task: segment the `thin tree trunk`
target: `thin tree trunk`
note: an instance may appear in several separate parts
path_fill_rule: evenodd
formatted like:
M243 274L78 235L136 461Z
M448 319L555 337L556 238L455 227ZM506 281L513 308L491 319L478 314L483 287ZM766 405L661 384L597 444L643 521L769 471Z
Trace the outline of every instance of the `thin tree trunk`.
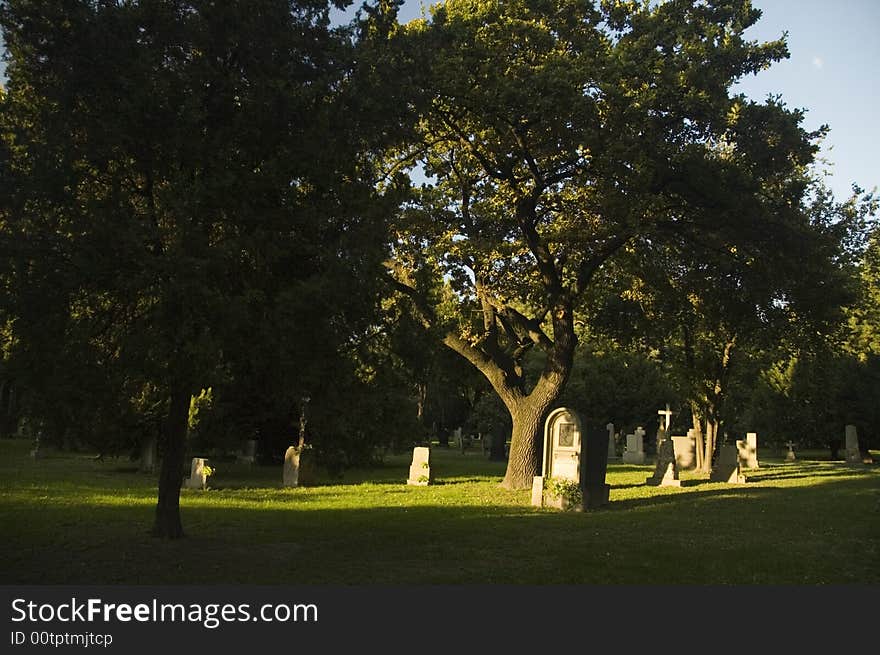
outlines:
M153 536L170 539L176 539L184 536L180 514L179 501L182 478L182 468L185 451L185 442L191 393L183 384L171 389L169 409L163 437L165 442L159 479L158 498L154 526L152 532Z
M702 471L707 474L711 473L712 463L712 458L714 451L716 434L715 436L715 425L712 420L706 419L705 442L705 450L702 465Z
M704 443L702 426L700 417L695 407L692 404L692 422L695 440L696 470L703 471L704 451Z

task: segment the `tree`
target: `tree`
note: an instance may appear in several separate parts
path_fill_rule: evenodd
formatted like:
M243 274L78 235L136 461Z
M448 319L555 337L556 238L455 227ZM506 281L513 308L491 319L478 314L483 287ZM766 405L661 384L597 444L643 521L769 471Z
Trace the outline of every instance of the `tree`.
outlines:
M748 162L763 170L788 164L776 154L803 162L815 153L813 137L800 129L796 115L746 103L728 92L734 81L787 55L783 41L761 44L745 41L742 33L761 16L746 0L676 1L662 3L602 2L595 5L566 0L475 2L451 0L434 8L432 21L413 21L395 36L404 63L414 50L426 55L417 68L400 75L426 91L411 102L420 111L419 140L394 160L399 167L418 162L431 180L399 213L389 268L400 292L407 296L424 324L442 332L443 342L482 372L510 412L513 427L509 462L503 485L512 488L530 487L540 453L541 421L567 382L576 346L575 310L606 267L629 248L635 258L647 258L666 241L701 242L728 249L764 238L768 224L786 227L788 214L762 198L761 185L767 174L753 175ZM758 121L740 121L741 114L765 111L775 121L767 131L738 129ZM528 379L523 359L533 349L542 352L543 367L538 376ZM776 153L765 138L784 132L798 138L796 145ZM720 142L742 155L743 163L721 155ZM436 279L447 279L450 293L436 294Z
M155 536L182 537L179 496L190 397L209 384L230 360L242 333L295 286L319 312L328 276L347 280L353 297L358 298L360 273L375 265L382 241L369 206L374 184L359 154L366 137L357 133L364 121L339 122L340 96L353 67L348 34L329 30L328 3L322 0L213 3L206 0L131 3L74 1L54 5L13 0L3 3L0 19L9 56L9 87L2 106L7 173L16 192L4 201L3 215L11 243L27 244L14 254L14 310L19 317L32 296L61 319L56 343L71 349L64 326L74 326L91 348L87 357L154 385L166 398ZM43 332L20 322L15 337L31 351ZM344 308L330 320L344 320Z

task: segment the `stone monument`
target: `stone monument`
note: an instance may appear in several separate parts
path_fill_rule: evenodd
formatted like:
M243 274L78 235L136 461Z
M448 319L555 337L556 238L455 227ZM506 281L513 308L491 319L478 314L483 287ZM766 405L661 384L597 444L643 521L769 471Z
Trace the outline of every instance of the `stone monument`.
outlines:
M242 463L251 464L256 464L257 439L248 439L244 441L241 454L237 455L237 461Z
M736 446L730 445L721 445L719 448L719 454L717 462L710 475L710 481L740 484L746 481L745 477L741 471L741 462L738 451Z
M606 430L608 431L608 450L607 461L619 461L620 459L616 454L615 431L615 427L613 422L609 422L606 426Z
M759 469L757 454L757 434L753 432L748 432L745 440L736 440L736 446L740 460L741 467L749 469Z
M672 436L673 449L677 467L679 471L686 470L691 470L696 468L696 443L693 434L693 430L689 430L687 436Z
M645 464L644 439L645 432L640 425L636 430L634 434L626 434L626 447L623 456L623 462L627 464Z
M679 477L679 472L677 466L672 439L668 437L665 428L659 427L657 435L657 459L654 473L651 477L647 478L645 484L651 486L669 486L680 487L681 483Z
M206 468L207 463L207 459L203 458L194 457L191 462L191 472L189 478L184 478L184 486L187 488L204 490L206 488L207 474Z
M407 480L407 485L424 486L429 485L433 480L430 465L430 447L415 447L413 451L413 457L409 472L409 477Z
M302 447L290 446L285 452L283 465L282 478L282 487L297 487L299 484L301 458L303 451Z
M155 469L157 454L157 439L156 435L150 435L141 446L139 464L139 471L146 473L153 473Z
M582 472L582 427L580 419L574 411L563 407L551 411L545 422L541 475L533 478L532 497L532 504L536 506L546 506L561 509L583 510L586 504L583 497ZM603 454L605 459L607 464L607 454Z
M862 457L860 452L856 426L851 424L845 425L845 461L848 463L862 463Z
M795 461L796 457L795 453L793 449L793 445L794 445L792 441L788 441L786 445L788 446L788 451L785 457L785 461L789 462L790 461Z

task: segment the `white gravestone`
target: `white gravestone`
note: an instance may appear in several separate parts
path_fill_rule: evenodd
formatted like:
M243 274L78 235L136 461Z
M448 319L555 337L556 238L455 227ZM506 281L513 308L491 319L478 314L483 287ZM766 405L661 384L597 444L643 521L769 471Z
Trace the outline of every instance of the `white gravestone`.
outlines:
M668 435L671 423L671 417L673 414L667 402L665 410L658 410L658 415L662 415L664 418L664 422L662 426L661 426Z
M680 487L681 485L674 452L672 439L668 437L665 430L660 426L657 436L657 459L654 473L651 477L647 478L645 484L651 486L667 486Z
M740 459L738 451L736 447L732 445L721 445L719 451L718 460L710 475L710 481L737 484L745 483L745 477L741 471Z
M627 464L645 464L644 439L645 432L640 425L634 433L626 435L626 447L623 456L623 462Z
M677 467L679 471L684 470L691 470L696 468L696 444L691 430L687 436L672 436L673 449Z
M191 464L191 470L190 477L184 480L185 488L200 489L204 490L206 487L207 474L205 468L207 460L204 458L193 458Z
M282 487L299 487L299 478L302 449L291 445L285 452L282 475Z
M862 463L862 458L860 452L856 426L851 424L845 425L845 443L846 453L845 458L847 463Z
M737 440L736 445L740 461L741 467L749 469L759 469L757 454L757 433L751 432L746 435L746 440Z
M550 412L545 422L542 468L542 477L541 487L554 481L558 483L580 485L580 476L581 438L582 432L580 419L575 412L563 407ZM537 499L535 489L538 483L534 478L532 503L539 499L542 506L548 506L563 509L579 509L583 508L570 505L570 500L563 496L558 496L546 491Z
M409 477L407 480L407 485L424 486L429 485L432 481L432 476L430 466L430 448L426 447L415 447L413 451L413 457L409 472Z
M792 441L788 441L786 445L788 446L788 451L785 457L785 461L796 461L796 456L793 447L794 445Z

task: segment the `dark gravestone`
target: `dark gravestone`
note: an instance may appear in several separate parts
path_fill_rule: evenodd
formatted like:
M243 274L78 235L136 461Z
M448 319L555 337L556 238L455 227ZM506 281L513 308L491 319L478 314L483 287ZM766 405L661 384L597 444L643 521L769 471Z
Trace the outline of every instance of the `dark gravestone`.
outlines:
M491 437L489 451L489 459L492 461L504 461L507 459L506 446L506 440L504 436Z
M835 439L831 439L829 444L830 448L830 457L831 461L844 459L839 453L843 443L842 439L837 438Z
M584 500L583 505L584 509L591 509L603 506L609 503L610 485L605 482L608 462L609 442L607 431L592 427L585 431L584 448L585 452L581 456L581 486Z

